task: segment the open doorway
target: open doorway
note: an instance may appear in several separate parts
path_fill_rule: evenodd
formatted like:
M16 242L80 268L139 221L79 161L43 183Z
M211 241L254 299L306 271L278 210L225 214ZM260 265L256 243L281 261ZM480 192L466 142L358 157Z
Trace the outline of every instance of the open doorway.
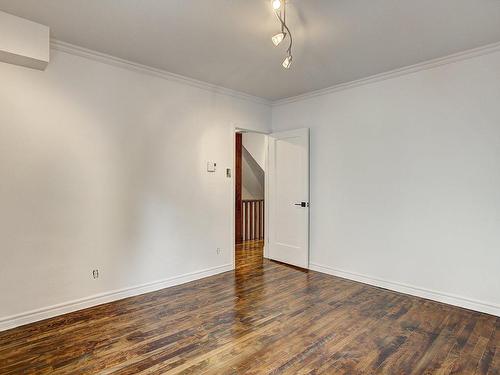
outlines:
M266 171L268 140L265 134L243 131L237 131L235 135L235 237L235 259L236 267L257 267L262 264L264 252L264 243L266 227L265 219L266 205Z
M236 129L235 144L234 194L233 198L234 242L234 264L237 269L259 268L263 263L263 257L305 269L309 267L309 128L298 129L265 134Z

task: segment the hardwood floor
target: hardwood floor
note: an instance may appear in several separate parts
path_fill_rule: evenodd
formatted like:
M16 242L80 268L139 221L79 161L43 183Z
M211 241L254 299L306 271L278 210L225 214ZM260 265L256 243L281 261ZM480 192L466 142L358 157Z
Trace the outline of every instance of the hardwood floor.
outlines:
M474 374L500 374L500 318L397 293L311 271L307 272L262 259L262 242L254 242L237 248L237 270L179 286L95 307L0 333L0 374L110 374L175 374Z

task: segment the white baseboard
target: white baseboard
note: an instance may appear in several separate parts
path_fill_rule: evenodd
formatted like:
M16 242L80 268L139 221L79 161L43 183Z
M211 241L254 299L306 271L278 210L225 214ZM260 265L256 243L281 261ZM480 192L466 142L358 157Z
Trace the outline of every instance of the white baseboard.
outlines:
M311 263L309 268L311 270L351 280L394 291L419 297L456 306L476 311L493 315L500 317L500 306L498 305L470 299L459 296L441 292L433 291L401 283L376 278L347 271L332 268L327 266Z
M0 331L2 331L49 318L91 307L129 297L151 292L178 285L210 276L232 270L233 266L229 264L185 274L136 286L108 292L102 293L87 297L63 303L38 309L15 315L0 318Z

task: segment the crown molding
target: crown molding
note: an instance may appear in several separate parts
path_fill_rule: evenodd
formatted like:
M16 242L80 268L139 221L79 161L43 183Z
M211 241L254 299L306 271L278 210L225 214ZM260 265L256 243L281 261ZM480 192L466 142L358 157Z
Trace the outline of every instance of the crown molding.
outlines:
M133 71L147 74L174 82L184 84L205 90L214 93L229 96L240 99L270 106L272 102L266 99L241 92L224 87L209 83L159 69L116 57L55 39L51 39L50 45L53 50L59 51L89 59Z
M270 106L279 106L330 94L336 92L383 81L418 72L489 54L500 51L500 42L487 45L457 53L443 57L434 59L360 79L336 85L287 98L275 100L270 100L202 81L130 61L75 45L55 39L51 39L51 48L55 50L97 61L110 65L130 70L147 74L171 81L196 87L210 92L233 97L240 99Z
M336 92L374 83L426 70L485 55L500 51L500 42L498 42L446 56L430 60L416 64L367 77L349 82L336 85L287 98L276 100L272 102L273 107L296 102L330 94Z

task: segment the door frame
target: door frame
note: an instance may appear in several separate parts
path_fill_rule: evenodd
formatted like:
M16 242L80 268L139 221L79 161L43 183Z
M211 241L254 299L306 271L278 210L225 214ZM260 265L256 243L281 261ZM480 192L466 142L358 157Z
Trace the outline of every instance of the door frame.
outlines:
M235 209L236 191L235 186L236 178L234 174L236 165L236 154L235 150L236 146L235 137L236 132L240 131L241 132L262 134L268 136L272 132L265 131L261 131L242 127L234 124L231 128L231 142L232 164L231 168L232 172L231 183L231 226L232 260L232 268L235 269L236 247L235 240L236 236L235 229L235 215L236 217ZM267 204L269 197L268 181L269 143L266 149L266 155L264 176L265 180L264 191L264 249L264 257L268 259L268 235L269 213L268 209L269 205Z
M234 205L235 207L235 244L237 245L243 242L243 216L242 197L243 183L242 181L243 175L242 171L243 163L243 133L239 132L235 132L235 160L234 175L235 199Z

